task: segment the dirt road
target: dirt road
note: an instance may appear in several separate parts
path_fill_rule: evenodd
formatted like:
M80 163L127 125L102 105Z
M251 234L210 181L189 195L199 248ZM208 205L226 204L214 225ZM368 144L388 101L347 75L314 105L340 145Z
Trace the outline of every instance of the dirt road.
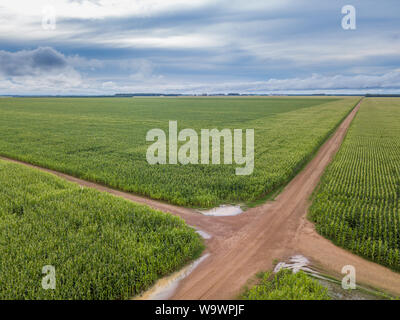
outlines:
M339 275L343 266L352 265L356 267L358 282L386 290L388 292L400 295L400 274L361 258L335 246L330 242L317 234L312 224L306 218L312 192L317 186L321 176L340 146L351 122L359 108L359 104L343 122L333 136L322 146L313 160L291 181L277 198L258 207L250 209L241 215L229 217L204 216L192 210L152 200L118 191L57 172L24 163L29 166L38 168L84 186L95 188L138 203L146 204L154 208L180 216L189 224L210 234L212 238L207 241L207 252L211 254L182 282L172 298L177 299L225 299L236 298L244 284L257 272L272 268L274 259L284 259L295 254L303 254L314 263L330 273ZM22 163L18 161L2 158L10 161Z

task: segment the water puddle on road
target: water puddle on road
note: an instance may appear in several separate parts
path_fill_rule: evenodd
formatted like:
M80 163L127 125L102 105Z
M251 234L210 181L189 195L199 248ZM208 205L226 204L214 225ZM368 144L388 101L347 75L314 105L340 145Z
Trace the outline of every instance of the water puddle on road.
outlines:
M303 271L313 278L325 287L328 291L329 296L334 300L375 300L387 299L391 298L387 295L374 289L361 286L357 284L357 290L346 290L342 288L342 279L332 276L325 275L313 269L309 260L305 257L301 255L296 255L289 258L288 262L280 262L275 266L274 273L276 273L283 269L290 269L295 273L300 271Z
M204 215L211 216L234 216L243 213L243 211L240 206L241 205L221 205L221 206L208 210L202 211L204 210L199 210L200 213Z
M213 237L209 234L201 230L197 230L196 233L198 233L203 239L208 240L212 238Z
M277 264L274 270L274 274L278 272L282 269L289 269L293 271L293 273L296 273L301 270L307 272L307 273L318 274L317 272L309 267L310 263L308 259L305 257L301 255L296 255L289 258L289 262L281 262Z
M295 273L301 270L308 274L315 279L326 288L327 288L329 296L334 300L366 300L387 299L388 297L374 289L361 287L362 286L358 285L356 290L347 290L343 289L341 283L341 279L336 279L331 277L325 276L316 271L312 269L310 265L310 261L305 257L301 255L296 255L289 258L288 262L281 262L277 264L274 270L274 274L278 272L282 269L291 269Z
M193 226L188 226L193 229L194 229L196 233L200 235L203 239L208 240L212 238L212 235L211 235L204 231L200 230Z
M197 268L199 264L205 260L209 256L208 252L181 270L174 273L168 276L157 281L155 285L151 288L139 296L134 298L134 300L165 300L170 298L175 292L178 286L180 281L187 277L193 270Z

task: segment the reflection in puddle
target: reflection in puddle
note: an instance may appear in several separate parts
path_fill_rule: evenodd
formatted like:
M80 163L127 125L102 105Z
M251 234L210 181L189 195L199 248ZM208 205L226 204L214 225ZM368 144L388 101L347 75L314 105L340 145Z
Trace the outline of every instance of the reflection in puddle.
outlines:
M196 233L198 233L203 239L208 240L212 238L213 237L209 234L201 230L197 230Z
M204 215L211 216L234 216L243 213L243 211L240 206L241 205L222 205L219 207L204 211L198 211Z
M310 261L305 257L301 255L298 255L290 257L289 262L281 262L277 264L274 270L275 273L279 272L282 268L291 269L295 273L301 270L305 272L320 282L323 286L327 288L329 296L334 300L366 300L387 299L390 297L385 295L380 292L373 289L361 287L360 285L357 285L357 290L346 290L342 288L341 279L330 278L312 269L310 265Z
M308 259L305 257L301 255L296 255L291 257L287 263L285 262L281 262L277 264L274 270L275 273L279 272L282 269L289 269L293 271L293 273L296 273L301 270L309 273L316 274L318 273L314 270L308 267L310 263Z
M183 268L183 269L157 281L155 285L147 291L140 296L134 299L139 300L164 300L168 299L173 295L177 288L179 284L179 282L189 275L197 266L209 256L209 252L196 260L189 265Z
M208 240L212 238L212 235L211 235L204 231L200 230L193 226L191 226L189 225L190 228L194 229L196 233L200 235L203 239Z

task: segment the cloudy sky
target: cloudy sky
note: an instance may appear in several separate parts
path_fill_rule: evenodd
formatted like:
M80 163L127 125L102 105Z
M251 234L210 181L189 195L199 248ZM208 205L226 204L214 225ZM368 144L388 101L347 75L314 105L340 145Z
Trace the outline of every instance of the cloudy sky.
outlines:
M400 4L397 0L163 0L0 0L0 95L13 94L105 94L143 92L215 93L224 92L259 93L314 93L318 92L339 93L388 92L400 93ZM343 30L342 25L342 6L351 4L356 8L356 30Z

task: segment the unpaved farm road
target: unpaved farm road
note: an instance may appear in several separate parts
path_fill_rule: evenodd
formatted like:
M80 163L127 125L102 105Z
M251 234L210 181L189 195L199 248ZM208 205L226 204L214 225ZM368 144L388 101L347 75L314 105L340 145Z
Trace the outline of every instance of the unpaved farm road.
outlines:
M314 265L333 275L340 275L343 265L353 265L356 269L357 283L375 287L400 296L400 275L384 267L366 260L336 246L316 233L313 224L306 217L310 202L310 196L318 184L322 174L340 147L349 126L360 106L361 101L342 123L334 134L320 149L314 158L286 187L274 201L269 201L259 207L253 208L238 216L224 217L205 216L193 210L172 205L119 191L94 183L86 181L61 173L19 161L1 157L2 159L24 164L56 175L70 181L119 196L134 202L148 205L153 208L180 216L189 224L210 234L212 238L206 241L209 255L188 277L182 280L172 299L235 299L243 286L255 273L273 268L273 259L285 259L296 254L301 254L309 258Z

